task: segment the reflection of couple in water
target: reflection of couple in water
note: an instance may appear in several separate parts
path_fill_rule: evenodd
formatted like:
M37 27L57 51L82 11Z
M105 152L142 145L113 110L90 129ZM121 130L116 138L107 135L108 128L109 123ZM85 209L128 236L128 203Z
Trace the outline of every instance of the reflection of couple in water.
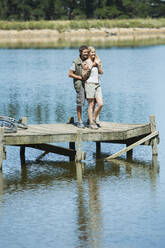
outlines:
M97 118L102 108L103 104L102 97L102 93L100 85L99 74L103 74L103 72L100 59L99 58L96 54L96 50L92 47L82 46L79 49L80 55L77 59L73 61L72 65L69 71L69 77L73 78L74 82L74 86L77 94L77 110L78 122L77 126L83 129L84 125L81 118L82 112L82 107L85 101L85 96L88 101L88 116L89 124L90 128L95 129L99 128L100 126L99 121L98 123Z

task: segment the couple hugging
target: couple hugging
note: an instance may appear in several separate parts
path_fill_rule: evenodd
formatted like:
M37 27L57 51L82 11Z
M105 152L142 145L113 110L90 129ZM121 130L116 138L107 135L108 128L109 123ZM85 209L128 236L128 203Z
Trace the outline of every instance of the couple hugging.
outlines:
M102 108L103 104L102 97L102 93L99 80L99 74L103 74L100 58L96 55L96 51L94 47L81 46L79 49L80 54L78 58L73 62L71 67L69 71L69 77L73 78L74 82L74 86L77 94L76 101L77 105L78 127L83 128L84 126L81 116L82 116L82 106L84 105L85 99L86 98L88 102L88 113L89 127L93 129L98 129L101 125L97 122L97 118Z

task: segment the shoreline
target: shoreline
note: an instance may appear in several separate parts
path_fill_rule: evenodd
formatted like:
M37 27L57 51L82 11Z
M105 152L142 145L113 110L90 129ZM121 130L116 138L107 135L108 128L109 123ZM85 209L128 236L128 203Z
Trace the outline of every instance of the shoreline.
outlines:
M0 48L20 48L24 47L27 48L36 47L40 48L44 47L53 48L59 47L59 43L64 44L70 43L73 48L75 43L87 43L92 45L98 43L110 44L117 43L130 42L146 41L157 40L158 43L162 42L162 44L165 44L165 26L160 28L102 28L98 29L94 28L86 29L71 30L60 32L57 30L46 29L38 30L37 29L31 30L0 30Z

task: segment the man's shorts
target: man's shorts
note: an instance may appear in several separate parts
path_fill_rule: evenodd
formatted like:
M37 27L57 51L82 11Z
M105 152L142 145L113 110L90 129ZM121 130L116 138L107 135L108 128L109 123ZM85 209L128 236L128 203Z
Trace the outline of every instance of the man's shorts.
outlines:
M98 98L102 99L102 91L100 85L101 84L89 83L85 83L85 88L86 98L89 99L89 98L91 99Z
M83 86L81 85L80 89L78 90L76 90L77 96L76 95L76 100L77 106L83 106L85 101L85 90Z

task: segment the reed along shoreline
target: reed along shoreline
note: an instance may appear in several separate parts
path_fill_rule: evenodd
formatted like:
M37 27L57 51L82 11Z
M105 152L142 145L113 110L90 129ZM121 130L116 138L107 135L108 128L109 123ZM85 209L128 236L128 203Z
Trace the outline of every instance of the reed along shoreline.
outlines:
M158 28L160 29L152 28L113 28L109 29L105 28L97 29L92 28L87 30L86 29L63 31L65 32L60 32L57 30L44 29L42 30L20 30L22 31L14 30L0 30L0 47L3 48L47 48L70 47L77 47L82 44L93 45L97 47L123 46L132 45L165 44L165 28Z
M165 44L165 19L158 19L154 20L150 19L135 19L131 20L103 20L69 21L49 21L27 22L12 22L0 21L0 48L48 48L71 47L77 47L82 44L93 45L97 47L123 46L132 45L146 45Z

